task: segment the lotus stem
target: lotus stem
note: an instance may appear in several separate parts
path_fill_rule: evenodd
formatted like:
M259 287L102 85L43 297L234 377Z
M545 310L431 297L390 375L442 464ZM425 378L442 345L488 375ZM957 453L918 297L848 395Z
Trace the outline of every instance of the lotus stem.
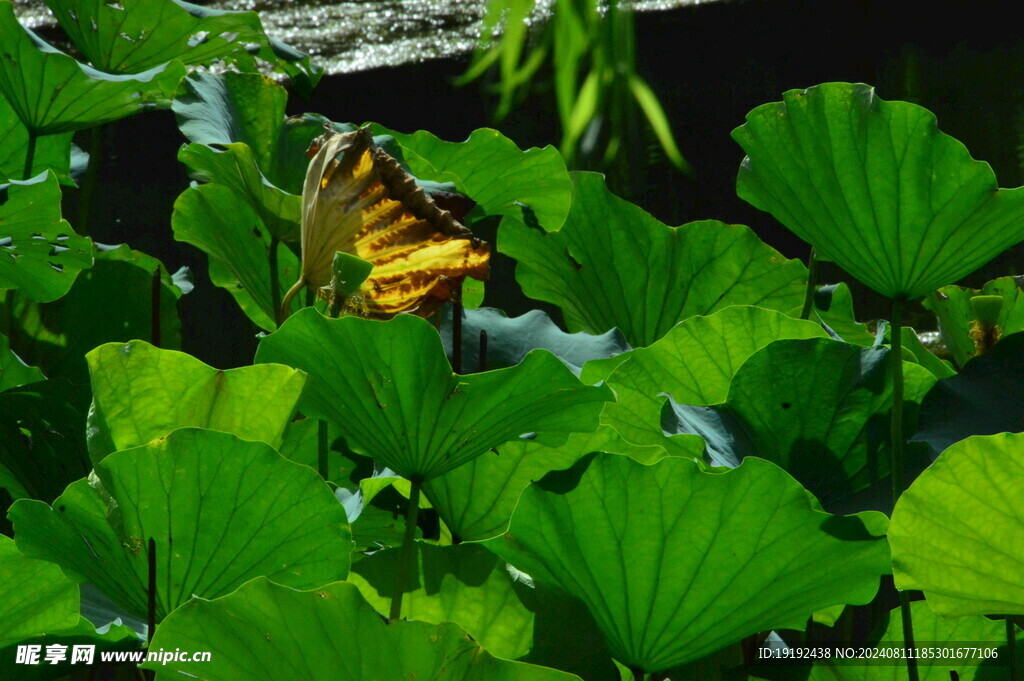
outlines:
M819 263L816 257L814 248L812 247L809 254L807 266L808 270L808 274L803 305L799 319L809 319L813 306L817 284L819 271Z
M29 128L23 176L23 180L27 181L31 177L33 167L37 141L37 134L30 128Z
M328 454L329 449L328 436L328 426L326 421L319 419L318 424L318 472L325 481L329 479Z
M1007 616L1005 620L1010 672L1010 681L1021 681L1020 670L1018 666L1018 660L1016 652L1016 635L1014 617Z
M903 412L904 380L902 362L902 321L905 301L901 298L893 298L890 325L890 364L892 372L893 391L890 434L891 440L892 498L894 507L904 489L904 455ZM900 590L899 599L905 645L908 651L907 662L908 681L919 681L917 661L912 655L914 650L914 635L909 596L907 592Z
M287 318L287 311L293 299L306 284L305 276L301 276L287 292L277 311L277 323L279 324Z
M154 269L151 279L151 344L159 349L161 345L161 290L161 269L158 267Z
M411 572L415 570L415 529L417 525L419 506L419 498L423 481L417 478L410 480L411 486L406 515L406 525L399 555L395 582L389 617L390 621L396 621L400 618L402 600Z
M99 167L102 161L103 149L104 125L92 127L89 131L89 146L88 151L89 159L81 185L79 194L76 229L79 234L88 235L91 215L91 208L98 181Z
M275 323L280 325L286 316L284 307L281 302L281 297L278 264L278 247L279 241L276 236L272 235L269 248L268 261L270 272L270 282L272 309L275 311Z

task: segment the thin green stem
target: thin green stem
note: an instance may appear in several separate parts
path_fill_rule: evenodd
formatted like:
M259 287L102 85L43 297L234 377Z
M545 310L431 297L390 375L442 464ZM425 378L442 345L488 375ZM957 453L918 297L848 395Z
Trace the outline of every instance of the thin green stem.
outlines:
M815 254L815 249L812 247L809 254L807 266L808 270L808 275L803 306L799 319L809 319L813 306L817 284L819 271L819 264Z
M270 274L270 283L272 308L274 311L275 321L279 326L284 320L285 315L282 306L278 264L278 247L279 241L275 236L271 236L268 259Z
M901 298L894 298L892 302L892 310L890 324L890 362L893 386L890 435L891 439L892 497L894 506L904 490L904 447L903 420L904 380L902 362L902 322L905 301ZM914 635L909 596L906 591L899 591L899 599L905 644L911 653L914 649ZM907 662L908 681L919 681L917 659L908 654Z
M1006 627L1006 636L1008 651L1010 674L1010 681L1021 681L1021 676L1016 649L1016 635L1014 619L1008 616L1005 621Z
M904 381L902 362L902 335L903 299L892 299L892 307L890 325L891 350L890 361L892 380L892 403L890 436L891 440L892 499L894 505L904 490L904 450L903 415Z
M79 234L88 235L92 210L92 206L99 177L99 169L102 162L104 126L95 126L89 130L89 146L88 150L89 158L85 173L80 186L77 216L75 228Z
M329 446L328 437L328 426L326 421L318 419L318 471L324 480L329 480L328 457Z
M31 129L29 128L23 176L23 180L29 180L32 174L37 141L37 134Z
M398 566L389 616L390 621L397 621L401 614L402 598L410 577L410 573L415 570L415 529L417 525L419 509L419 499L422 485L422 481L418 479L412 479L406 515L406 525L403 540L398 559Z

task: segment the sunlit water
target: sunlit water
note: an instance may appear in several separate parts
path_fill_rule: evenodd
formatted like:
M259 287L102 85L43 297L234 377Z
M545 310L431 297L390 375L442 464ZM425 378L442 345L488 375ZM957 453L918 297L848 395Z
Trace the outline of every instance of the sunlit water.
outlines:
M201 4L221 9L258 11L269 34L313 55L328 74L356 72L369 69L461 55L472 50L478 38L486 4L485 0L369 0L342 2L327 0L222 0ZM16 12L24 23L49 38L58 35L55 21L42 0L15 0ZM638 11L657 11L721 1L717 0L638 0L633 4ZM540 11L534 19L543 18L546 11Z

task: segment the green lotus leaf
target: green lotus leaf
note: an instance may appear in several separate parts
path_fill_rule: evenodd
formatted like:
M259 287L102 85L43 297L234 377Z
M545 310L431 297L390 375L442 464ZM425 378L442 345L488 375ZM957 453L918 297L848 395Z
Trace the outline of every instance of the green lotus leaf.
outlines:
M415 621L402 621L386 624L352 584L340 582L305 592L278 586L265 579L255 579L228 596L211 601L196 598L167 618L159 627L152 644L155 648L210 650L211 660L204 662L145 663L142 667L194 675L210 681L265 680L318 681L329 678L338 681L368 681L372 679L403 679L461 681L570 681L578 677L545 668L495 658L469 639L459 627L451 623L436 625Z
M178 159L189 167L193 179L227 186L243 197L256 212L271 235L279 239L298 240L301 215L301 196L288 193L272 185L259 170L252 149L244 143L231 143L218 147L192 143L179 150Z
M176 60L134 75L111 75L80 63L42 41L30 30L21 26L14 14L12 3L6 1L0 2L0 35L4 47L0 55L0 94L4 95L24 126L35 135L62 133L95 126L168 104L184 72L184 66Z
M191 142L206 145L244 144L250 149L259 170L272 185L290 194L301 195L308 161L306 151L311 141L323 133L327 119L311 114L286 118L287 90L260 74L227 72L221 75L193 72L184 79L173 103L180 130Z
M87 354L94 401L89 416L89 450L94 463L113 452L143 445L176 429L187 427L204 428L231 433L242 439L265 442L276 449L281 446L285 429L292 420L305 383L303 372L279 365L248 366L224 371L218 370L185 353L157 348L143 341L133 341L123 344L104 344Z
M570 332L602 333L617 327L633 347L647 346L665 335L677 323L695 315L708 314L731 305L755 305L784 312L802 303L807 269L798 261L786 259L758 239L748 228L709 220L690 223L676 228L668 227L634 205L609 193L600 174L573 173L573 204L562 230L551 234L531 227L516 216L505 216L499 231L499 250L517 260L516 278L527 296L559 306Z
M803 340L778 340L753 353L733 376L725 403L708 408L679 404L674 399L665 406L665 431L701 434L705 439L713 462L732 467L746 456L760 457L781 466L830 509L889 476L888 451L892 388L888 349L864 348L829 339L816 338ZM931 374L917 365L905 364L905 404L919 401L935 381ZM907 435L913 432L914 412L905 407Z
M61 297L69 290L79 272L90 267L93 261L91 239L76 234L61 216L61 191L56 176L49 172L24 182L16 181L0 186L0 261L0 291L17 289L33 300L45 302ZM0 2L0 15L4 5Z
M373 124L370 128L375 134L392 135L401 147L403 160L413 175L424 180L453 183L457 191L473 199L478 205L467 218L467 223L486 216L519 214L519 206L526 206L548 230L559 230L569 212L572 190L572 184L563 159L555 147L534 148L524 151L498 131L490 128L476 129L464 142L447 142L426 131L404 134Z
M521 364L507 369L462 376L452 373L437 332L423 319L403 314L386 323L352 317L330 320L310 307L290 317L277 332L261 339L255 361L281 363L307 371L309 378L307 392L300 407L305 414L331 422L354 450L371 456L404 477L426 481L472 460L491 448L530 432L566 433L592 431L597 427L594 405L612 398L609 388L585 387L550 353L540 350L530 353Z
M628 358L605 379L616 393L616 401L605 406L601 420L629 441L640 444L658 444L673 452L679 436L666 437L662 429L661 416L667 392L678 402L690 405L710 405L725 401L733 377L742 364L759 349L778 339L825 337L825 332L817 323L792 318L775 311L747 306L732 306L708 316L694 316L678 325L649 347L628 352Z
M551 471L569 468L585 455L598 451L626 454L645 462L656 460L666 453L661 447L638 447L625 442L612 429L602 426L595 433L574 433L562 444L545 443L542 438L506 442L470 461L426 483L423 488L424 494L452 532L462 540L481 540L491 538L505 531L521 493L534 481ZM705 446L699 438L689 436L687 456L699 457Z
M935 116L928 110L907 102L883 101L865 84L830 83L784 93L782 101L755 108L732 134L746 153L737 182L738 195L756 207L768 212L812 246L820 259L833 261L874 290L890 298L916 299L964 277L1024 238L1024 191L999 189L989 164L974 160L962 143L938 131Z
M1024 385L1019 378L1024 375L1024 333L1017 333L1004 338L989 354L972 358L958 375L937 382L921 402L918 431L912 438L916 441L927 442L936 454L956 443L973 435L990 435L1002 432L1024 432Z
M1024 615L1024 458L1024 434L1004 434L975 436L952 445L902 494L893 512L889 538L893 554L893 574L898 588L923 590L931 608L945 617L989 614Z
M116 452L95 465L94 476L75 483L50 507L40 501L18 500L9 511L19 548L27 555L55 562L73 579L92 582L109 598L135 615L146 616L148 579L147 543L155 539L157 570L157 619L161 619L195 594L211 598L228 593L258 575L297 588L311 588L347 576L351 543L345 514L322 479L310 468L286 460L264 443L243 441L230 434L200 429L182 429L144 446Z
M242 196L226 185L208 184L187 189L176 199L171 220L175 239L192 244L209 255L209 273L211 281L231 294L247 316L259 327L266 330L276 329L275 301L283 297L282 286L298 279L300 269L299 258L288 248L272 239L270 231L254 208ZM277 250L278 298L273 293L273 281L270 275L270 250L272 246ZM296 298L291 305L292 312L301 309L301 303Z
M59 679L79 678L68 674L91 672L101 664L102 653L108 651L129 651L141 649L145 642L129 627L111 621L98 629L86 617L80 617L75 626L21 639L5 647L0 643L0 678L22 681L55 681ZM18 647L31 645L39 646L39 663L32 666L17 662ZM53 645L66 646L66 657L58 663L49 663L45 661L47 647ZM87 646L93 648L93 665L88 665L81 659L72 663L76 646Z
M836 517L822 512L816 501L788 475L772 463L752 457L731 472L705 473L695 461L671 456L649 466L620 455L598 454L568 471L550 474L524 492L507 533L485 544L539 582L551 583L582 599L601 628L615 659L633 669L658 672L706 656L755 632L776 628L803 629L812 613L841 604L865 604L875 596L881 576L889 571L888 546L877 536L884 532L885 517L875 513Z
M11 538L0 535L0 574L4 575L0 583L0 601L5 605L0 611L0 648L11 642L46 633L75 626L79 620L79 587L63 575L58 567L48 562L22 555Z
M942 618L930 609L925 601L910 603L914 638L919 648L940 646L953 656L942 659L920 657L918 661L919 681L996 681L1006 678L1009 649L1005 642L1005 623L981 617ZM818 662L814 666L808 681L903 681L908 677L904 664L863 664L832 662ZM869 645L889 649L904 646L906 641L899 609L895 609L880 623L885 631ZM996 658L986 660L977 658L956 658L957 648L977 648L996 648ZM1024 640L1018 646L1018 659L1024 651Z
M616 328L598 336L585 333L568 334L561 330L543 310L532 310L522 315L510 318L501 310L494 308L482 308L474 310L464 309L461 331L462 366L465 371L480 371L480 333L486 332L486 368L496 368L518 364L533 349L542 348L551 352L577 373L589 361L618 355L631 349ZM449 359L453 355L452 308L447 307L443 310L440 331Z
M10 349L8 337L0 334L0 393L8 389L46 379L38 367L27 364L15 353Z
M171 60L178 60L185 64L208 64L217 60L229 61L246 70L255 70L253 46L261 46L258 54L282 72L305 79L302 90L309 92L319 79L322 70L311 66L308 55L292 49L273 50L275 45L265 33L259 17L255 12L239 12L211 9L180 0L124 0L114 3L97 0L47 0L47 4L64 31L93 65L104 71L119 73L133 73L157 67Z
M487 651L501 658L518 659L530 651L533 635L533 614L521 600L504 562L480 545L468 544L442 547L416 542L416 582L408 585L402 600L403 614L408 619L434 623L455 622ZM388 612L394 587L399 549L389 549L375 553L354 564L348 580L356 585L369 603L382 613Z
M998 329L996 338L1024 331L1024 295L1016 277L1002 277L986 283L980 290L956 286L946 286L928 295L923 302L924 306L935 314L938 319L942 341L949 350L956 364L961 367L977 354L977 346L971 332L977 318L971 304L971 298L981 295L1001 297L1002 303L995 325Z
M35 303L19 293L0 305L10 321L12 346L26 361L38 365L48 377L65 377L74 382L84 383L89 379L85 353L101 344L140 338L151 339L154 333L153 306L153 274L159 270L159 341L163 347L176 348L182 343L177 304L183 293L176 280L158 260L123 244L116 247L98 245L93 267L83 272L65 296L49 303Z
M73 154L72 133L49 135L38 139L33 154L33 167L25 174L25 166L29 137L28 132L16 113L4 97L0 95L0 183L5 183L11 180L22 180L32 178L49 169L55 173L62 184L75 186L71 178Z
M91 466L86 452L85 429L90 396L87 386L74 385L63 379L53 379L28 384L0 392L0 488L6 489L12 498L33 498L50 502L62 493L67 485L88 475Z

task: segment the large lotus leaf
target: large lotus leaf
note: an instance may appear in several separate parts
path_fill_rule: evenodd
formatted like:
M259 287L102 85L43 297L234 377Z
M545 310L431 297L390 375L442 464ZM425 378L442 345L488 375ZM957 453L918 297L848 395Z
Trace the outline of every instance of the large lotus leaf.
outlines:
M936 314L943 343L949 350L958 366L962 366L977 353L976 343L972 335L972 329L977 319L970 300L976 296L997 296L1003 300L996 321L1000 336L1005 336L1024 331L1024 294L1018 277L1002 277L986 283L981 289L973 289L957 286L946 286L928 295L923 302L924 306Z
M98 0L47 0L47 4L68 36L93 65L104 71L119 73L133 73L159 66L173 59L189 64L208 64L216 60L230 61L247 70L255 70L251 49L258 44L262 49L258 53L288 75L300 75L306 79L305 90L311 89L319 78L320 70L310 66L308 56L294 50L274 50L269 37L265 35L259 16L254 12L239 12L211 9L180 0L125 0L115 3Z
M629 346L616 328L598 336L585 333L570 334L561 330L543 310L532 310L522 315L510 318L501 310L493 308L464 309L461 329L462 369L467 372L480 370L481 331L486 333L486 356L487 368L495 368L517 364L532 350L542 348L552 352L576 373L589 361L616 356L629 350ZM452 357L454 347L452 329L453 308L447 305L443 311L440 331L447 355Z
M292 420L305 383L303 372L279 365L248 366L224 371L218 370L185 353L157 348L143 341L133 341L123 344L104 344L87 355L93 395L93 403L89 419L89 451L94 462L113 452L139 446L179 428L188 427L205 428L232 433L243 439L265 442L276 449L281 446L285 429Z
M1001 340L990 353L970 360L958 375L936 383L921 403L918 431L913 440L927 442L937 453L970 436L1024 431L1024 383L1021 379L1024 374L1024 333L1016 333Z
M754 457L726 473L704 473L695 461L671 456L649 466L620 455L599 454L568 471L553 473L524 491L507 533L486 543L490 548L538 581L552 583L583 600L602 629L615 659L632 668L658 672L705 656L756 632L776 628L803 629L812 613L843 604L865 604L873 598L889 564L888 546L877 536L884 532L885 517L875 513L836 517L822 512L816 501L796 481L772 463Z
M690 223L676 228L668 227L638 207L610 194L600 174L573 173L573 203L562 230L548 234L510 215L503 220L498 239L499 250L517 260L516 277L527 296L560 306L570 332L602 333L617 327L633 347L647 346L663 336L677 323L695 315L708 314L731 305L752 305L784 311L801 304L807 271L800 262L786 259L759 240L749 228L707 220Z
M44 380L44 376L38 367L26 364L19 356L10 349L8 338L0 333L0 393L9 389L30 383Z
M328 426L328 473L327 480L341 487L358 487L360 479L372 476L375 468L372 459L356 454L347 448L343 438L338 437L335 429ZM288 425L278 450L284 457L317 469L319 464L319 420L310 418L303 418L292 422Z
M188 166L192 179L224 185L231 188L246 200L255 211L271 234L279 239L298 240L302 205L301 196L286 192L272 185L259 170L252 149L246 144L238 142L215 146L192 143L179 150L178 159Z
M159 270L159 332L161 346L173 348L180 347L181 337L177 303L183 293L178 282L157 259L123 245L114 248L101 246L96 249L94 266L80 275L66 296L48 303L35 303L21 295L10 296L0 307L10 320L12 347L28 362L38 365L49 377L66 377L75 382L87 382L86 352L101 344L153 336L153 274Z
M413 175L424 180L453 183L457 191L473 199L478 205L468 217L468 221L486 216L519 214L519 206L527 206L547 230L558 230L565 220L571 204L572 186L563 158L553 146L523 150L496 130L486 128L474 130L464 142L447 142L426 131L405 134L392 131L375 124L371 128L375 134L392 135L401 147L403 160Z
M60 297L68 291L80 271L91 266L93 261L91 239L76 234L61 216L61 191L56 176L48 172L25 182L16 181L0 186L0 291L16 289L36 301L49 301ZM0 14L3 6L0 2Z
M11 538L0 535L0 574L4 575L0 582L0 601L5 605L0 610L0 649L7 643L49 632L75 626L79 620L79 593L78 586L66 578L54 564L22 555Z
M939 616L922 600L910 604L915 643L920 650L940 646L948 657L918 657L919 681L1002 681L1006 678L1009 649L1005 642L1005 623L978 616L972 617L944 618ZM808 681L904 681L907 677L906 666L892 657L906 645L900 609L890 611L882 624L884 632L870 643L888 658L880 657L877 662L853 661L846 662L832 661L816 662ZM957 659L957 655L977 655L973 649L979 647L984 649L995 648L996 657L988 660L977 657ZM1024 651L1024 640L1017 647L1018 660ZM886 658L893 664L879 664Z
M209 257L209 276L214 284L226 289L236 300L247 316L259 327L266 330L275 330L275 302L283 297L282 286L295 281L299 275L299 259L289 248L272 240L269 229L255 210L242 196L226 185L208 184L185 190L176 200L171 220L175 239L189 243L204 251ZM270 250L273 245L277 250L277 298L272 291L274 283L270 275ZM292 312L302 308L297 297L291 305Z
M90 399L88 387L73 385L62 378L23 385L0 393L0 488L6 489L13 499L30 498L51 501L61 494L68 484L87 475L91 467L86 452L85 434L86 416Z
M731 133L746 153L736 185L740 197L769 213L814 247L819 258L836 262L856 278L887 297L916 299L964 277L1024 238L1024 191L999 189L989 164L974 160L960 142L938 131L933 113L912 103L880 100L872 87L862 84L830 83L784 93L783 101L762 105L747 115L745 124Z
M540 350L530 353L520 365L495 371L462 376L452 373L438 334L426 320L404 314L386 323L352 317L330 320L310 307L290 317L278 331L261 340L255 361L281 363L304 370L310 375L306 396L300 406L305 414L330 421L356 451L370 455L404 477L425 481L458 467L494 447L529 432L567 433L593 431L597 426L594 405L612 398L608 387L584 387L572 373L550 353Z
M1024 434L1003 434L971 437L950 447L902 494L893 513L889 537L893 555L893 573L898 588L923 590L932 609L945 617L979 614L1024 615L1024 457Z
M507 570L504 562L478 544L465 544L443 547L417 542L415 580L407 586L402 602L403 617L433 623L456 622L485 649L498 657L515 660L529 652L533 636L533 614L520 599L514 581ZM375 553L354 564L348 580L356 585L370 604L383 613L388 612L393 592L400 549L389 549Z
M195 72L185 78L172 106L182 133L192 142L205 145L224 145L241 142L250 148L260 172L275 186L291 194L301 195L308 162L306 151L311 141L322 134L327 120L315 114L285 118L286 89L260 74L225 73L221 75Z
M661 416L667 393L679 403L691 405L710 405L725 401L733 377L742 364L759 349L776 340L786 338L803 339L827 336L817 323L792 318L771 310L746 306L732 306L709 316L692 317L678 325L649 347L636 349L606 379L616 394L616 402L606 405L601 420L631 442L642 444L657 444L670 448L675 448L662 431Z
M671 401L664 408L666 432L697 433L706 439L713 462L732 467L746 456L756 456L778 464L830 507L869 487L889 475L888 449L892 391L888 349L862 347L821 338L804 340L779 340L754 353L738 370L730 385L726 402L709 408L695 407ZM935 381L931 374L915 364L903 364L906 377L905 403L918 402ZM912 432L913 411L907 419L907 433Z
M491 538L505 531L522 491L551 471L569 468L585 455L595 452L610 452L629 455L643 462L655 461L666 453L662 448L633 446L625 442L609 427L601 427L595 433L574 433L562 444L550 446L539 440L516 440L502 444L472 460L426 483L422 490L445 523L456 536L464 540L481 540ZM687 448L683 454L698 458L705 447L700 439L685 435Z
M257 578L232 594L213 601L195 599L168 617L159 627L152 644L155 648L209 650L212 658L205 662L146 663L144 667L198 676L209 681L278 681L283 678L292 681L369 681L373 679L412 679L430 681L570 681L579 677L548 669L491 657L452 623L437 625L414 621L385 622L362 597L354 584L333 583L313 591L297 591Z
M347 576L351 544L345 512L322 479L308 467L288 461L265 444L245 441L224 432L184 428L145 446L116 452L95 465L94 476L74 483L51 507L40 501L18 500L9 511L19 548L28 555L58 563L70 577L94 583L109 598L135 615L147 614L148 540L155 539L157 570L157 617L161 619L193 595L214 597L229 593L250 579L261 575L295 588L311 588Z
M0 94L4 95L25 127L37 135L62 133L100 125L143 111L168 104L184 72L182 64L176 60L134 75L111 75L80 63L42 41L32 32L19 24L10 2L0 2L0 36L3 46L0 56Z
M38 139L33 155L33 165L26 177L25 170L26 157L28 150L28 132L16 113L4 97L0 95L0 183L21 179L28 179L48 170L52 170L63 184L74 184L70 177L72 173L72 133L49 135Z

